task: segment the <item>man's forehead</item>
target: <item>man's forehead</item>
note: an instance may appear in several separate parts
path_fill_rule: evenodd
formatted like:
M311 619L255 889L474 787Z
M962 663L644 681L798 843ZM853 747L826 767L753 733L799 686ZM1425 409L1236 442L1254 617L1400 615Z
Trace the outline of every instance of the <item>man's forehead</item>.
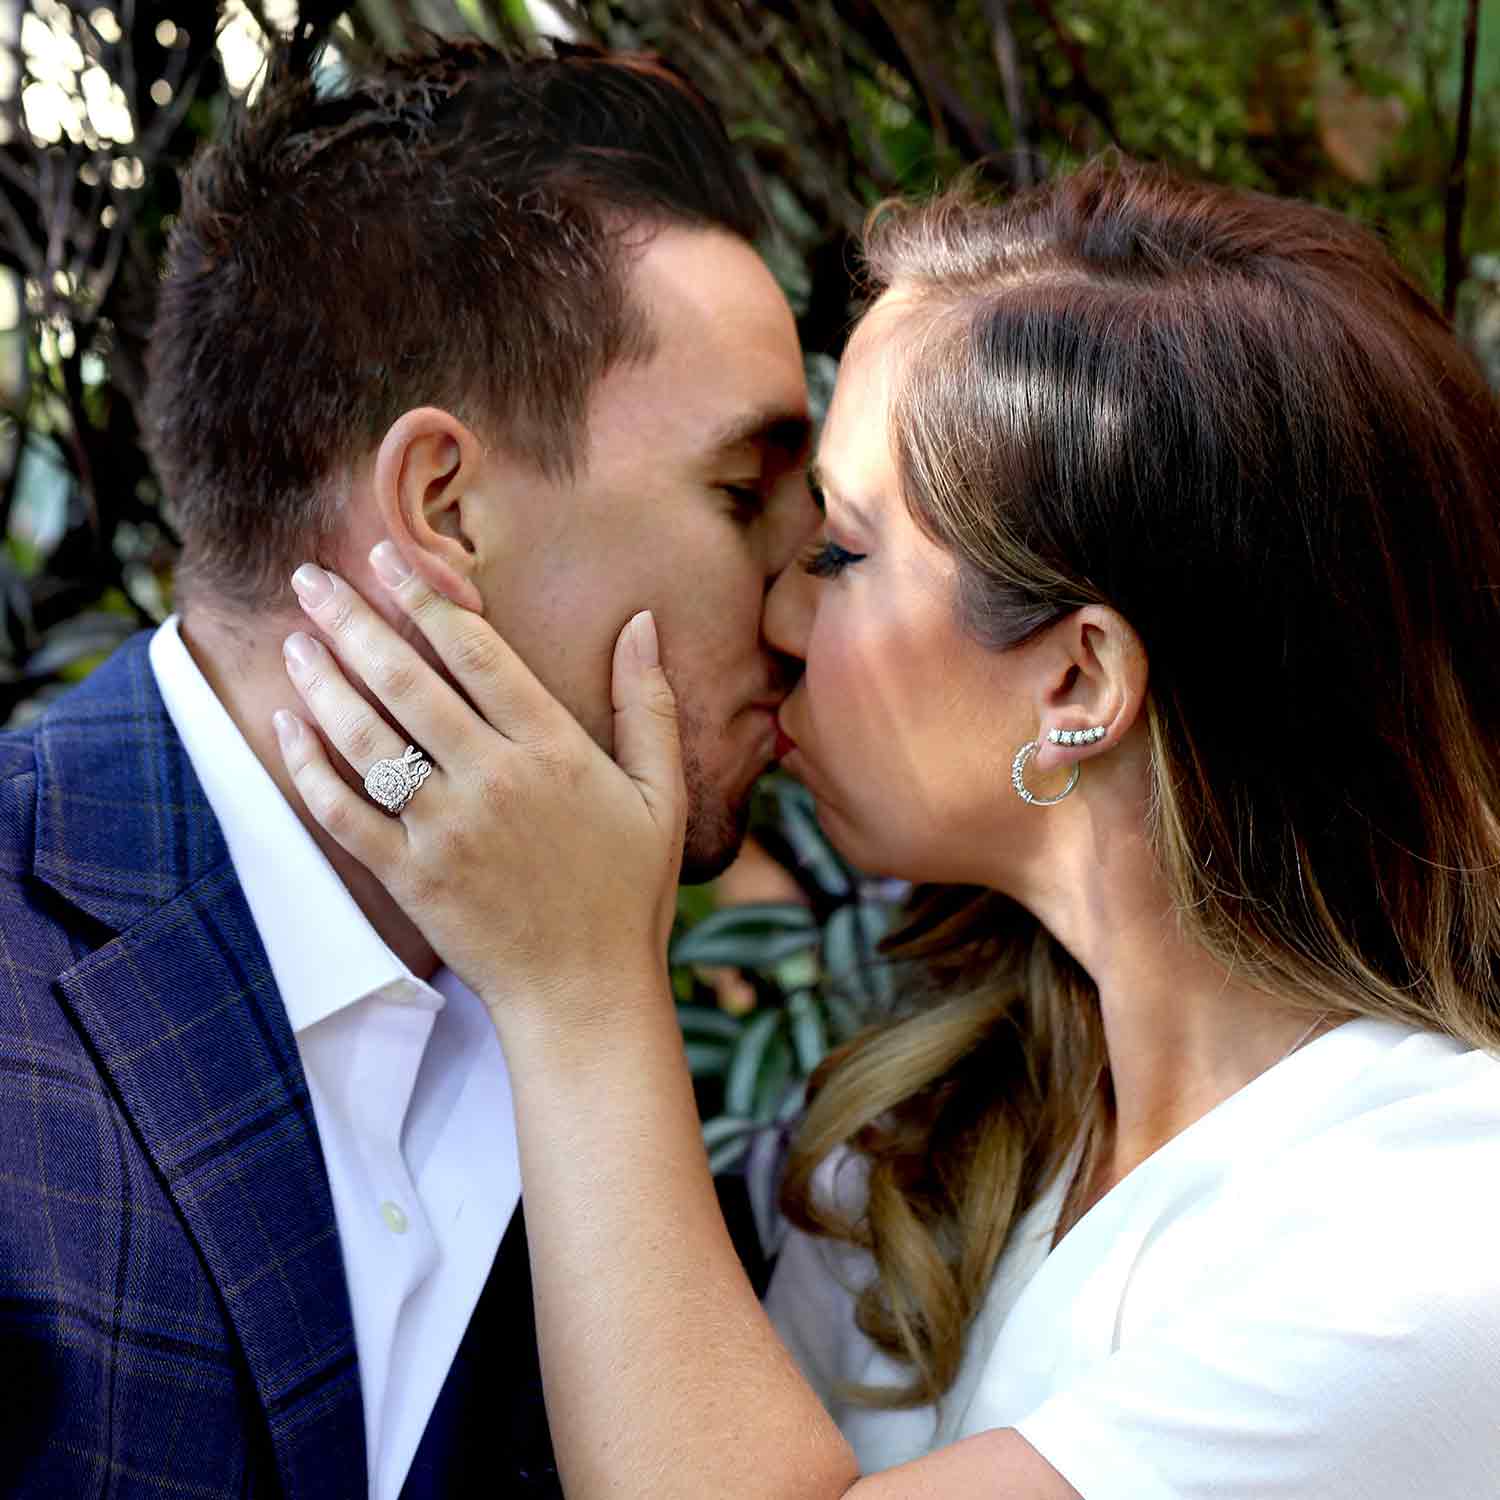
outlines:
M801 456L808 446L810 429L805 378L793 315L784 294L751 244L720 230L669 226L658 231L635 259L631 290L650 328L648 355L616 365L596 387L590 421L596 447L653 448L658 458L704 463L746 448L773 455Z

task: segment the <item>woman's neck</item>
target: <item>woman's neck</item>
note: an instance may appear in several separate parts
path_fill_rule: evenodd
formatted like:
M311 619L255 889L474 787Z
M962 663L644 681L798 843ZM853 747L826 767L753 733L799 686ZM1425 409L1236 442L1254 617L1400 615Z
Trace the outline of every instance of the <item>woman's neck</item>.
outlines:
M1104 797L1091 804L1057 809L1073 812L1038 863L1039 875L1018 896L1091 976L1098 990L1113 1098L1108 1139L1099 1144L1088 1192L1096 1199L1164 1144L1327 1025L1293 996L1273 996L1249 985L1187 935L1142 826L1127 821L1128 798Z

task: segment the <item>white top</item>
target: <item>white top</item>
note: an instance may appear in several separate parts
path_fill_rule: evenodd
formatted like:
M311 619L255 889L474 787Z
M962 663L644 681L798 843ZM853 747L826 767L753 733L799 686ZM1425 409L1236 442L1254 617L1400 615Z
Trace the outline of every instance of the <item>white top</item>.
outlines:
M520 1194L519 1166L508 1077L496 1034L480 999L445 968L428 984L414 977L371 926L213 693L180 638L174 615L152 636L149 659L166 706L222 831L299 1047L328 1174L350 1299L364 1410L371 1500L396 1500Z
M1013 1426L1088 1500L1469 1500L1500 1496L1500 1061L1449 1040L1380 1021L1356 1020L1329 1032L1260 1076L1161 1148L1097 1203L1050 1252L1063 1191L1061 1181L1022 1219L970 1335L958 1381L936 1408L884 1413L839 1401L838 1382L896 1383L901 1373L854 1328L850 1292L869 1278L869 1261L796 1234L788 1238L767 1299L774 1321L808 1377L833 1411L866 1472L887 1468L981 1431Z

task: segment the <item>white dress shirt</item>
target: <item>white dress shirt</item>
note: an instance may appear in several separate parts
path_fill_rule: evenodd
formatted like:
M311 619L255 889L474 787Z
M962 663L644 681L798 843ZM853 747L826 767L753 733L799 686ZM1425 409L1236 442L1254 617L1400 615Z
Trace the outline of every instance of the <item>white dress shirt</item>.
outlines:
M958 1379L935 1407L886 1411L844 1400L843 1383L895 1384L907 1376L854 1326L852 1295L871 1275L868 1258L792 1232L767 1296L774 1323L838 1421L866 1472L889 1468L983 1431L1014 1426L1087 1500L1460 1500L1500 1496L1500 1435L1495 1378L1500 1349L1500 1060L1448 1038L1361 1018L1326 1033L1258 1077L1168 1142L1101 1198L1053 1248L1066 1173L1019 1222L966 1339ZM824 1180L841 1204L859 1190L858 1160Z
M496 1034L478 997L445 968L429 984L417 979L377 934L233 723L181 641L175 616L159 628L150 644L150 662L166 707L222 831L299 1048L328 1174L351 1306L364 1409L371 1500L396 1500L519 1197L520 1178L508 1077Z

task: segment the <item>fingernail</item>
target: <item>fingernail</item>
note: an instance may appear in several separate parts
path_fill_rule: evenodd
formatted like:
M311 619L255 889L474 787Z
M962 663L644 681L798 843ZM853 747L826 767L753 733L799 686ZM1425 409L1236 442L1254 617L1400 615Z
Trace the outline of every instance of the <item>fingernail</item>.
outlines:
M383 540L371 550L370 561L373 569L382 583L391 588L399 587L412 575L412 569L392 541Z
M300 632L295 632L286 638L284 645L284 654L295 665L305 669L311 669L317 662L317 645L307 634Z
M285 710L277 710L273 715L273 725L283 753L289 755L297 748L301 737L301 724L296 716Z
M318 608L330 598L333 590L332 580L324 570L310 563L303 563L292 575L292 585L302 601L309 608Z
M630 622L633 646L640 665L644 668L658 667L660 661L659 640L653 613L648 610L637 613Z

